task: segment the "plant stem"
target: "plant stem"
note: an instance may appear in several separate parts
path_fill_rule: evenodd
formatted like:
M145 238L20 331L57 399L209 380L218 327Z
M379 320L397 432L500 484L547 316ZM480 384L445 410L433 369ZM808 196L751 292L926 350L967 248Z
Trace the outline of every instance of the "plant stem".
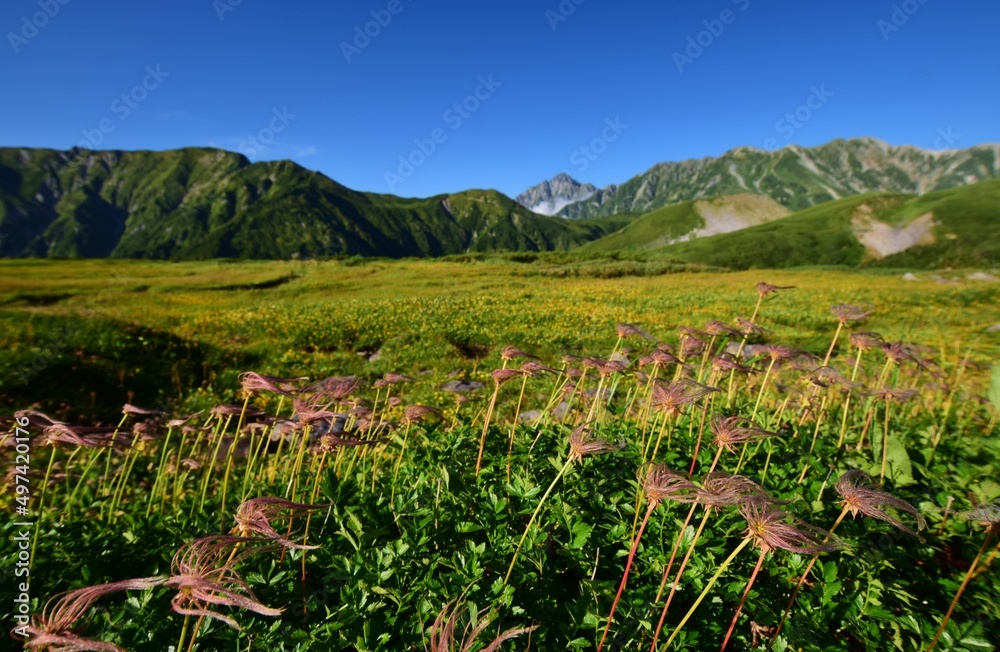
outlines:
M798 580L780 621L774 633L771 638L772 645L779 635L797 597L809 574L819 557L819 553L815 553ZM849 511L849 507L845 506L831 528L827 531L831 534L835 531L846 516ZM824 539L824 543L829 540L829 536Z
M724 571L745 547L750 544L751 538L745 538L723 563L719 567L713 575L694 603L668 639L664 646L664 650L668 648L690 618ZM654 638L653 646L650 652L655 652L656 642Z
M966 588L983 554L988 547L995 533L996 526L990 526L987 531L987 535L975 558L969 568L947 611L941 624L934 637L925 652L930 652L934 649L944 630L962 594Z
M767 369L759 391L758 392L750 422L754 421L759 408L762 397L771 373L776 362L776 358L772 357Z
M822 365L824 367L828 366L833 351L841 333L843 328L844 323L838 320L838 326Z
M573 458L568 458L542 497L531 516L523 534L518 543L506 574L503 583L506 587L514 567L521 548L529 532L543 505L557 484L564 474L572 464Z
M491 418L493 413L500 387L500 383L495 381L495 387L484 421L479 450L477 458L476 469L475 475L478 478L481 468L483 454L485 446L486 438Z
M703 517L687 550L675 577L671 585L671 589L660 615L654 634L653 641L657 640L660 633L673 598L676 592L679 583L700 537L713 510L709 507L706 507ZM658 601L664 587L666 579L670 569L668 564L668 568L665 571L657 597Z
M651 500L643 518L641 524L632 544L627 560L621 581L610 611L609 616L602 637L597 648L597 652L601 652L610 629L617 606L626 585L628 578L640 540L650 517L658 503L655 501Z
M516 407L509 437L509 443L507 463L507 481L510 482L511 472L511 465L512 451L515 434L518 423L519 415L525 391L527 379L527 373L522 378L522 383Z
M185 640L188 627L190 619L190 615L185 615L182 628L178 642L176 648L178 651L183 648L183 644Z
M407 425L405 430L401 448L394 470L391 493L390 504L394 496L398 474L404 454L406 449L408 438L412 423L411 421L407 420ZM373 489L374 487L374 471L373 473Z
M200 627L204 619L204 615L200 615L192 631L192 635L186 652L193 652L195 644L196 639L200 629Z
M838 450L843 444L846 431L846 425L853 394L853 386L849 391L843 407L842 420L840 432L838 440ZM856 358L851 377L852 386L856 379L859 367L865 349L858 349L858 353Z
M888 395L885 400L885 410L884 427L882 440L882 456L880 478L880 483L884 482L886 468L887 454L887 446L889 434L890 410L890 400Z
M724 652L727 644L737 623L739 616L741 613L753 584L761 568L767 553L765 549L762 549L754 569L748 580L745 590L742 596L728 630L720 648L720 652Z

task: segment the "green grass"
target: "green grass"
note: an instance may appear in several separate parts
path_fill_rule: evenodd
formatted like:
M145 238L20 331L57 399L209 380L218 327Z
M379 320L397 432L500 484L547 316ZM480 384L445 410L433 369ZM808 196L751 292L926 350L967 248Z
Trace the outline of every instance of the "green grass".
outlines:
M949 267L995 267L1000 257L1000 181L995 180L918 196L875 194L855 196L822 204L796 213L785 218L739 231L672 245L661 250L662 255L669 258L737 269L783 268L819 264L833 265L899 267L938 269ZM862 204L868 205L876 219L897 226L930 212L937 224L933 230L935 243L927 245L917 245L903 252L881 258L873 257L858 240L850 226L855 209Z
M785 502L780 508L818 527L831 528L842 507L831 483L848 468L881 473L885 402L811 384L805 376L814 364L781 364L765 377L766 359L751 362L759 373L729 383L693 354L684 373L723 390L669 418L654 412L648 425L633 407L647 401L647 384L636 365L599 383L614 395L595 409L594 435L622 444L615 452L585 457L569 466L526 531L543 492L566 464L568 434L593 407L580 392L565 423L551 417L513 428L521 378L501 387L478 478L475 471L485 408L502 345L515 344L560 369L562 353L608 356L616 343L615 323L632 322L677 347L677 327L753 313L758 281L795 286L763 300L757 322L769 332L753 342L783 343L824 355L837 324L828 310L832 303L871 301L876 310L864 323L848 326L925 346L895 367L877 350L866 351L856 379L868 387L914 388L918 395L889 407L885 488L918 508L930 523L921 541L875 519L847 519L836 531L850 547L821 556L774 649L872 650L922 649L930 642L985 532L957 513L1000 496L997 412L984 401L1000 343L985 327L999 320L996 287L980 283L905 283L895 274L824 269L727 273L690 271L602 279L602 273L626 261L605 258L577 259L579 276L557 276L565 259L472 257L464 262L384 261L309 263L158 263L143 261L3 261L0 265L0 335L6 350L2 412L34 403L72 423L118 423L125 400L177 414L218 402L239 403L239 370L311 378L354 373L364 382L332 410L375 404L373 382L389 370L407 373L415 380L378 395L377 415L398 425L364 446L323 451L302 447L302 435L250 462L243 454L227 455L235 437L254 449L273 428L236 433L240 417L202 413L190 422L215 434L155 426L149 439L133 436L134 417L125 420L116 449L44 445L40 428L29 426L32 510L46 487L29 587L33 613L59 591L130 578L171 575L170 559L186 542L229 531L242 498L277 495L327 505L311 518L308 541L318 549L257 554L233 566L264 606L285 608L276 618L227 607L212 607L238 620L242 633L210 618L198 627L197 650L420 650L437 613L451 600L498 617L486 640L502 630L533 625L531 650L593 649L602 633L642 506L635 499L656 432L665 433L655 461L687 473L705 415L756 414L759 425L780 434L759 446L719 454L719 469L744 473ZM651 515L605 649L646 649L661 606L655 594L688 505L665 501ZM73 627L87 636L142 652L176 647L186 620L170 608L175 589L162 586L106 596ZM774 627L810 557L777 549L766 557L735 630L733 650L764 649L753 629ZM662 644L743 537L747 524L730 508L707 521L666 621ZM735 558L670 649L717 649L758 555L749 551ZM989 650L1000 616L995 562L968 585L938 650ZM522 410L544 409L563 384L561 375L526 378ZM461 405L435 388L454 374L488 383L472 403ZM264 391L249 400L267 415L293 416L292 402ZM21 364L48 349L52 362L21 385L8 381ZM700 481L716 453L711 430L704 430L693 478ZM443 414L405 427L403 407L414 402L441 408ZM855 354L844 332L830 366L850 376ZM302 543L305 521L277 520L277 530ZM5 525L0 554L14 559L16 527ZM508 584L502 582L523 531L526 535ZM653 345L634 338L625 344L647 352ZM591 370L583 386L598 389L597 373ZM0 492L13 505L13 485L6 483ZM68 326L64 342L51 346L53 336ZM527 649L526 636L503 649ZM357 355L382 350L378 362ZM837 445L842 423L848 447Z
M781 285L795 285L810 301L811 309L776 307L774 336L798 346L819 347L828 327L824 306L847 300L875 302L887 337L920 339L944 347L954 332L985 362L996 354L998 335L984 330L1000 319L995 308L1000 289L989 283L906 283L900 275L832 270L731 273L678 271L669 264L599 258L526 257L518 260L474 256L463 262L393 261L236 263L230 262L158 263L135 261L0 261L0 342L8 353L0 364L0 409L13 410L37 401L49 411L66 402L81 414L111 419L130 395L138 403L166 402L193 410L227 398L236 374L251 368L288 376L354 373L370 379L392 370L444 382L452 372L470 376L496 361L496 347L508 342L553 358L606 348L614 343L614 325L622 320L637 323L665 338L680 324L750 315L738 302L747 287L763 278ZM374 363L366 358L378 350L382 356Z
M652 211L630 221L618 231L582 246L578 250L582 252L646 251L661 249L673 242L694 236L695 232L706 227L720 228L719 219L729 230L782 218L790 212L764 195L736 194L684 202Z

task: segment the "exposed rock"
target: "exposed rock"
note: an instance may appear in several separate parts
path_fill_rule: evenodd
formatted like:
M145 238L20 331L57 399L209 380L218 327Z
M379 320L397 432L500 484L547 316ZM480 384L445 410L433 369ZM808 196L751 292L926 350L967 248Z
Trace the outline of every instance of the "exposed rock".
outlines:
M529 423L541 417L542 413L540 410L528 410L520 413L519 418L520 423Z
M763 345L746 344L743 348L742 359L749 359L754 357L763 351ZM740 348L740 342L728 342L725 351L731 355L736 356Z
M438 387L442 391L458 394L469 394L484 389L485 384L477 381L457 380L453 380L442 384Z
M911 282L915 281L919 281L919 278L914 274L910 272L907 273L906 273L902 276L902 280Z
M933 213L927 213L901 226L894 226L880 221L873 216L871 208L866 204L861 204L855 210L852 216L851 224L855 235L872 257L881 258L901 252L918 245L929 245L935 242L933 228L936 224Z

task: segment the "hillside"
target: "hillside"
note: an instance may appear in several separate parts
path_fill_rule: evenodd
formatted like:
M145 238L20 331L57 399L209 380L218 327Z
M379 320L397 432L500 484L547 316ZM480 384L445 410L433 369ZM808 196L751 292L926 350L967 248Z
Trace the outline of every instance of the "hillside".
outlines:
M581 247L583 251L644 251L658 249L674 243L738 230L785 217L791 212L765 195L741 194L684 202L658 209L637 218L618 231Z
M839 139L818 147L789 146L773 152L749 147L736 148L716 158L705 158L659 164L619 186L609 186L563 208L559 215L571 218L593 217L624 213L646 213L661 207L705 197L745 193L763 194L794 211L850 196L874 192L922 194L1000 177L1000 145L983 145L964 150L925 150L910 146L892 146L872 138Z
M355 191L289 161L251 163L241 155L216 149L190 148L160 152L139 152L0 148L0 256L158 258L163 259L247 258L278 259L351 255L398 257L431 256L466 252L567 250L620 228L620 218L575 222L534 214L494 190L476 190L424 199L411 199Z
M798 212L787 217L735 232L674 244L659 250L660 254L673 259L739 269L758 268L778 268L813 265L836 265L928 268L959 267L996 267L1000 258L1000 179L919 196L885 193L874 193L838 200Z

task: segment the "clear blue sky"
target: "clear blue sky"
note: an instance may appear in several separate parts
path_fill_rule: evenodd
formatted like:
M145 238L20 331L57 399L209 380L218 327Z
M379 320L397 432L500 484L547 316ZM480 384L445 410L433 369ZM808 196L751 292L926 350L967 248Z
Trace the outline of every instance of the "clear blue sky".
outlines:
M4 92L0 108L0 145L63 148L99 141L99 149L158 149L212 145L246 153L256 160L289 158L355 189L388 193L387 171L400 176L393 188L398 195L421 196L489 186L511 195L563 171L598 185L622 182L657 162L716 155L740 144L771 148L791 143L814 146L839 137L873 136L889 142L927 147L964 147L1000 140L1000 49L997 44L1000 4L992 0L812 0L805 2L766 0L657 1L562 0L526 0L498 2L409 0L268 1L264 0L178 0L152 3L129 0L5 0L0 7L0 71ZM399 169L399 158L417 149L416 139L435 150L411 169ZM367 25L374 38L355 42L356 28L364 30L374 11L387 25ZM706 45L685 62L676 59L698 37ZM778 123L796 109L809 120ZM579 148L608 135L588 157ZM479 92L460 113L453 108Z

